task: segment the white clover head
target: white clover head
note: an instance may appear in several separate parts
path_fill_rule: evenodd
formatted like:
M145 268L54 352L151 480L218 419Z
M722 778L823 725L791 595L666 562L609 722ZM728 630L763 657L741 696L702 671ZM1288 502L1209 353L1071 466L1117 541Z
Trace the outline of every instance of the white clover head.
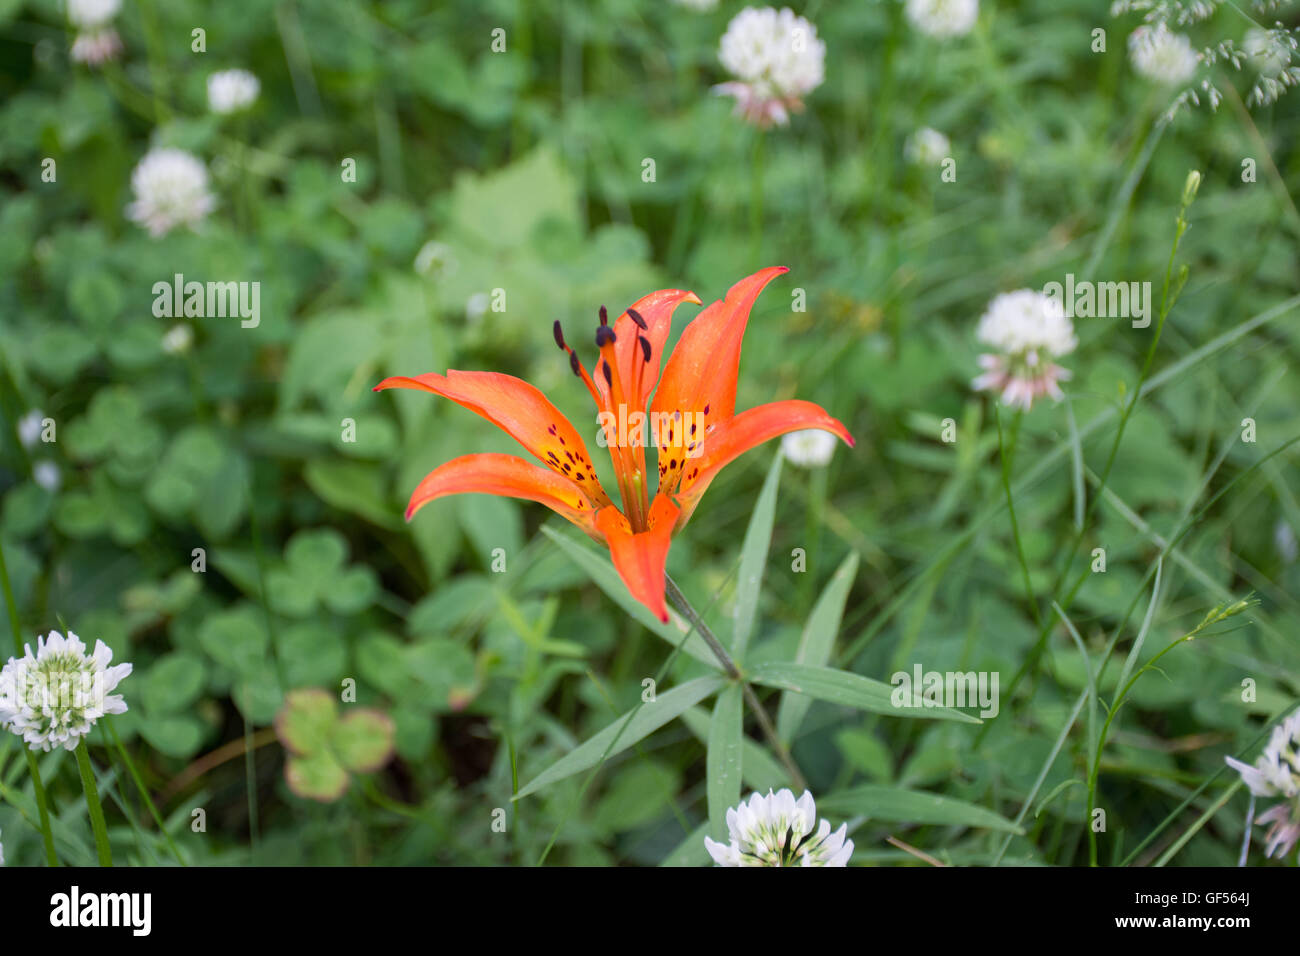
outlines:
M246 108L256 100L260 91L260 82L254 74L241 69L232 69L211 74L207 81L207 90L209 107L214 114L229 114Z
M935 38L944 39L969 33L978 18L978 0L907 0L905 11L907 17L916 29Z
M822 467L828 464L832 457L838 440L834 434L817 429L804 429L788 433L783 437L781 446L784 456L794 464L806 468Z
M160 148L149 151L132 173L131 183L135 199L127 208L128 217L147 229L156 239L179 226L197 227L215 207L215 198L208 190L208 173L202 162L190 153L175 148Z
M134 669L130 662L111 666L112 650L101 641L96 641L93 652L87 655L85 644L70 630L66 638L57 631L39 639L36 653L26 644L23 658L11 658L0 671L0 728L19 734L32 750L49 751L58 746L72 751L102 716L127 711L123 696L109 693Z
M1257 797L1281 797L1282 801L1257 818L1257 822L1271 824L1266 837L1266 855L1286 856L1300 841L1300 709L1274 728L1268 744L1253 766L1231 757L1225 757L1227 764L1237 770L1250 791Z
M788 123L789 112L802 109L802 98L822 83L824 78L825 44L818 38L815 26L786 7L781 10L766 8L745 8L731 20L720 42L719 57L722 64L736 79L713 87L715 93L736 98L736 113L759 127Z
M1199 65L1199 58L1187 36L1170 31L1164 22L1157 22L1153 25L1141 25L1130 35L1128 43L1130 54L1135 70L1145 77L1163 85L1176 86L1191 80Z
M1072 324L1058 298L1028 288L995 296L980 320L976 332L978 340L997 349L998 353L981 355L979 361L983 373L972 382L974 390L989 390L1001 393L1004 404L1029 410L1034 400L1046 395L1059 401L1063 396L1059 383L1070 378L1070 372L1050 360L1071 353L1078 344Z
M791 790L783 789L765 796L756 792L726 814L730 843L726 845L705 837L705 847L716 864L726 867L755 866L846 866L853 850L853 842L846 839L847 825L843 825L832 834L830 822L823 820L818 825L814 800L808 790L796 801Z

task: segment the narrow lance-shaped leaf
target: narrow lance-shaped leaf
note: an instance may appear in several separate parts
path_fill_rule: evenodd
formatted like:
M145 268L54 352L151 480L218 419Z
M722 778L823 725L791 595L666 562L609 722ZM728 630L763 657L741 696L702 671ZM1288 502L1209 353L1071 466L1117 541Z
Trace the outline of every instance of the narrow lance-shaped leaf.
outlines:
M741 782L743 723L742 687L737 683L732 683L719 694L715 704L709 730L707 753L707 793L711 835L716 840L723 842L727 841L726 811L740 802Z
M861 815L880 821L977 827L1016 833L1023 832L1016 824L987 808L964 801L932 793L878 785L865 785L817 798L818 809L824 814L852 816Z
M852 551L840 565L823 591L806 622L795 657L795 663L820 667L826 665L838 633L846 601L858 567L858 555ZM777 720L778 735L787 743L792 741L811 704L808 696L787 691L780 701Z
M726 681L721 677L700 677L658 695L653 703L642 703L627 714L622 715L611 724L550 766L520 790L513 799L520 799L550 784L585 770L633 745L718 690Z
M749 790L763 792L793 785L787 772L781 765L761 744L747 736L742 736L742 750L741 765L743 786ZM713 715L700 707L689 709L681 715L684 725L703 743L707 744Z
M778 451L770 467L747 529L742 548L733 618L732 654L737 661L742 662L751 636L760 595L763 574L768 557L774 521L776 498L783 456Z
M934 719L947 719L970 723L983 723L979 719L946 707L895 706L891 699L893 689L890 685L855 674L830 668L780 662L757 665L745 674L752 682L802 694L822 700L889 716Z
M681 842L659 865L664 868L702 866L709 864L709 857L703 841L708 834L708 824L702 824L686 836Z

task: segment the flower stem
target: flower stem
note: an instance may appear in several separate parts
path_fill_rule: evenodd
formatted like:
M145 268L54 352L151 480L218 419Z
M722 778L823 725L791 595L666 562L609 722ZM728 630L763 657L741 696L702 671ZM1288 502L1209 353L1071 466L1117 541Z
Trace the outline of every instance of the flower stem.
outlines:
M763 130L757 128L752 158L752 172L750 218L751 240L751 257L754 262L758 261L761 250L763 211L763 149L765 137Z
M96 844L99 862L101 867L112 867L112 859L103 810L98 796L94 773L88 754L88 746L84 738L77 747L75 751Z
M764 734L790 777L791 782L798 790L807 790L807 783L788 750L782 742L764 707L751 686L744 678L737 665L670 576L665 574L666 596L678 611L684 615L715 655L730 678L741 682L742 691Z
M23 746L33 787L48 866L57 867L59 863L55 848L45 792L35 755L23 741ZM21 656L24 652L20 634L20 622L15 600L6 567L2 536L0 536L0 582L6 602L16 655Z

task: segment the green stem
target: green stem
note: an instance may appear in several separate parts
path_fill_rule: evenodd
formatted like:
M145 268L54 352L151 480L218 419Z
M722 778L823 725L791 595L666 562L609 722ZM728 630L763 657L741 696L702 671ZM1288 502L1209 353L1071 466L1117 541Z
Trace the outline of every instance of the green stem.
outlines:
M94 834L100 867L112 867L112 858L103 811L98 794L94 773L88 754L88 745L83 737L75 752Z
M55 867L60 864L55 849L46 796L35 754L22 742L34 791L35 800L37 804L41 830L48 866ZM20 638L21 626L15 599L6 567L2 535L0 535L0 586L3 590L6 603L16 656L23 656L25 652Z
M111 722L105 721L104 725L136 785L137 789L174 856L182 866L188 865L166 828L163 820L148 792L139 773L124 746L115 728Z
M750 210L751 248L751 258L754 263L758 263L761 252L763 213L763 148L765 136L762 130L756 130L752 161L751 204Z
M1159 317L1136 384L1130 397L1121 410L1116 433L1111 445L1106 463L1100 477L1096 494L1088 504L1083 520L1067 550L1065 560L1051 590L1054 600L1067 579L1081 544L1086 536L1091 518L1104 494L1128 423L1141 397L1152 367L1165 322L1180 294L1186 279L1186 265L1181 271L1175 284L1173 268L1182 237L1187 227L1186 213L1196 195L1189 177L1188 187L1184 190L1176 223L1176 230L1163 282ZM1051 629L1051 617L1040 623L1040 632L1033 647L1003 693L1004 699L1011 700L1021 680L1036 667L1046 646L1046 641ZM976 743L980 742L992 723L988 722L978 733ZM1059 603L1068 611L1072 595Z
M763 732L797 789L807 790L806 780L779 736L765 709L750 684L746 681L732 658L697 612L671 577L665 574L665 588L668 599L688 620L713 652L730 678L741 682L742 691Z
M1012 424L1009 446L1004 439L1000 406L995 405L1001 463L1001 476L1006 499L1014 544L1020 566L1027 600L1030 605L1036 624L1041 628L1043 624L1037 600L1033 590L1028 563L1018 525L1010 479L1014 457L1023 416L1023 409L1018 409Z
M1229 604L1221 604L1212 609L1195 628L1175 640L1154 656L1144 665L1132 674L1117 694L1107 713L1096 742L1094 756L1088 779L1087 807L1090 815L1094 809L1102 754L1111 724L1135 682L1148 671L1154 669L1157 661L1181 644L1189 641L1206 628L1248 608L1252 603L1249 598ZM1090 824L1088 828L1090 866L1097 866L1097 842L1096 831Z

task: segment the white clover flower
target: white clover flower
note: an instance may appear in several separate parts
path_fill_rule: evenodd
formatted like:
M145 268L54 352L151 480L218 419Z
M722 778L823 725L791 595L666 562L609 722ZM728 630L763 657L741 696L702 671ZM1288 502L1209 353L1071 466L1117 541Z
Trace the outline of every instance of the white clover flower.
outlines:
M1285 857L1300 841L1300 709L1274 728L1267 746L1254 765L1248 765L1232 757L1225 757L1227 764L1237 770L1250 791L1257 797L1282 797L1282 801L1257 818L1257 822L1272 824L1266 835L1266 856Z
M672 0L676 5L690 9L696 12L708 12L716 8L718 4L718 0Z
M1243 49L1261 74L1267 77L1276 77L1291 61L1291 50L1275 31L1253 28L1246 33L1243 42Z
M450 275L455 272L457 263L450 247L443 243L433 240L424 243L418 252L414 262L414 269L418 274L439 277Z
M720 42L719 58L723 66L738 79L713 87L714 94L734 96L736 100L736 114L761 127L788 124L789 112L802 110L802 97L824 82L825 47L812 23L787 9L765 8L745 8L731 20Z
M822 467L828 464L834 452L837 441L836 435L817 429L806 429L788 433L783 437L781 446L784 456L794 464L806 468Z
M46 638L38 638L38 649L34 656L29 645L25 645L25 656L19 660L12 657L0 672L0 727L20 735L32 750L50 751L58 745L73 751L82 736L86 735L101 716L126 712L127 706L122 696L109 693L134 669L130 662L109 667L113 651L97 639L93 653L87 656L85 646L72 631L65 637L53 631Z
M208 190L208 173L202 162L188 152L172 148L159 148L150 151L134 169L131 181L135 199L127 208L127 216L144 227L156 238L181 225L196 227L215 207L215 198Z
M73 61L94 67L116 58L123 49L120 38L116 30L110 27L80 33L75 37L70 55Z
M42 461L33 464L33 479L37 485L51 492L56 492L61 485L61 473L58 465L50 461Z
M823 819L818 826L813 796L807 791L796 801L791 790L783 789L774 794L770 789L767 797L754 792L748 801L728 810L726 816L730 840L729 846L705 837L706 850L717 864L728 867L759 866L801 866L846 866L853 850L853 841L846 840L847 824L832 833L830 823Z
M938 38L947 38L966 34L973 28L978 16L978 0L907 0L905 11L907 17L916 28L925 34Z
M32 447L40 437L45 414L37 409L32 409L18 421L17 430L20 442L26 448Z
M487 293L479 292L471 295L468 299L465 306L466 318L471 323L477 323L487 311L490 303L489 297Z
M67 11L69 22L78 29L71 51L72 60L92 66L96 66L116 57L122 50L121 38L109 24L120 8L120 0L68 0Z
M89 30L104 26L119 12L122 0L68 0L67 13L69 21L81 30Z
M920 166L938 166L951 155L951 145L947 135L928 127L922 127L914 132L909 138L905 146L905 155L908 160Z
M1128 41L1129 51L1135 70L1145 77L1158 83L1171 86L1179 85L1191 79L1199 66L1199 59L1187 36L1171 32L1163 21L1152 25L1143 25L1134 30Z
M979 363L984 372L972 382L973 389L999 391L1004 404L1029 410L1035 399L1047 394L1059 401L1063 396L1058 382L1070 379L1070 372L1048 360L1071 353L1077 344L1072 325L1058 299L1030 289L1024 289L996 296L990 303L977 328L977 339L999 350L1000 354L980 355Z
M209 107L212 112L219 114L229 114L246 108L256 100L260 91L260 82L254 74L241 69L233 69L210 74L207 81L207 91Z
M169 354L181 354L189 350L193 341L193 329L187 324L181 323L174 326L163 335L161 343L163 351Z

